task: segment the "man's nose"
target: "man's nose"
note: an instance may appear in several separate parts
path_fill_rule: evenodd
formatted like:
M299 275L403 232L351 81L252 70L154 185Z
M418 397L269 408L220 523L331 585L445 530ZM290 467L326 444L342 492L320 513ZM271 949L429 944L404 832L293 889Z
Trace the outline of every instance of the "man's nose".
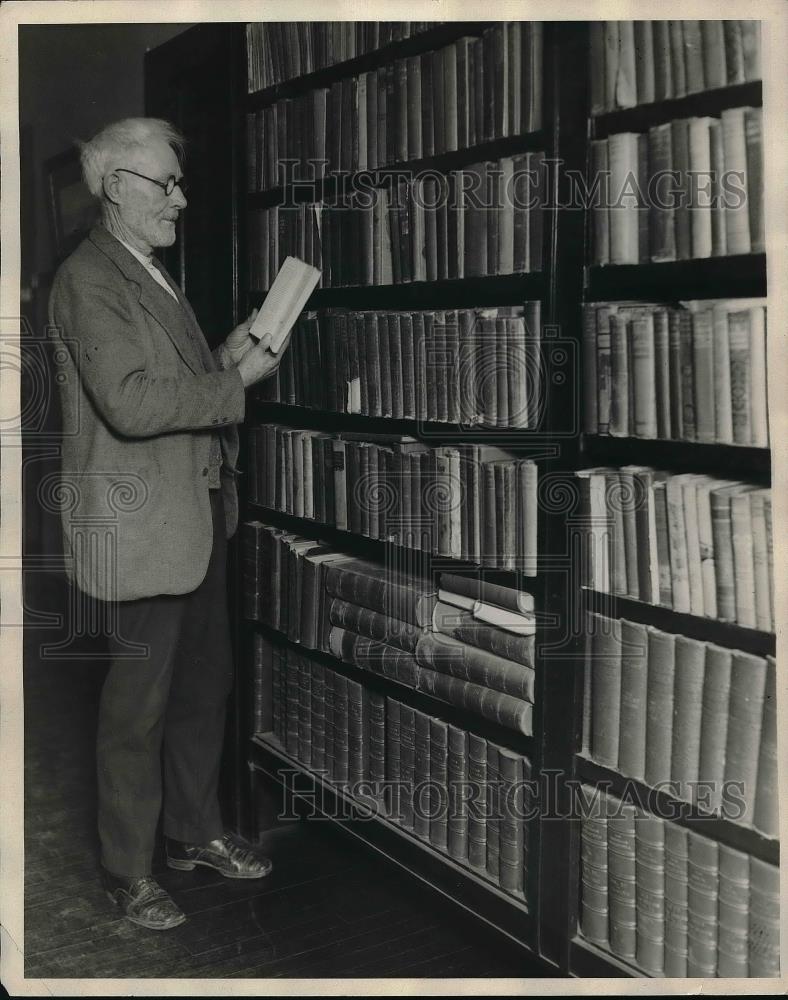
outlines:
M180 186L176 185L173 189L170 197L174 205L179 208L184 208L188 203L185 196L181 190Z

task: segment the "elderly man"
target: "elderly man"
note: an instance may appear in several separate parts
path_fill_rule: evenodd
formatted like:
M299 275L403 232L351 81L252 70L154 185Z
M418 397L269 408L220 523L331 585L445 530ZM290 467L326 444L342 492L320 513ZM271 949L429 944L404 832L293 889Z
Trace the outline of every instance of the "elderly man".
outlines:
M110 619L110 667L101 696L97 742L99 830L104 887L129 919L151 929L168 929L184 921L185 916L151 874L151 861L162 798L162 745L163 749L163 825L168 866L186 871L203 864L230 878L259 878L270 872L271 863L224 832L216 793L227 701L233 678L224 571L227 542L237 528L236 467L239 423L244 419L245 389L274 372L280 360L248 334L254 314L211 351L182 292L152 253L175 242L177 217L186 206L182 137L168 122L138 117L111 124L82 146L81 159L86 184L101 203L102 220L57 271L50 300L50 321L66 350L56 350L64 414L74 414L78 424L64 432L62 451L63 525L68 574L73 584Z

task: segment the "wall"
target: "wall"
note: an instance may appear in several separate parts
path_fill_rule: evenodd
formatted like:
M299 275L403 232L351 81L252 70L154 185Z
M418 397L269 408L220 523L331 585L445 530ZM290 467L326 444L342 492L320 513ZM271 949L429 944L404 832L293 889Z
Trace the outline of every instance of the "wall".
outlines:
M32 225L35 229L22 235L23 241L33 241L31 258L32 269L39 274L48 272L54 262L46 197L44 161L69 148L75 138L86 139L110 120L144 114L144 53L189 28L190 24L131 24L24 25L19 28L20 127L28 132L33 164L31 186L34 203Z

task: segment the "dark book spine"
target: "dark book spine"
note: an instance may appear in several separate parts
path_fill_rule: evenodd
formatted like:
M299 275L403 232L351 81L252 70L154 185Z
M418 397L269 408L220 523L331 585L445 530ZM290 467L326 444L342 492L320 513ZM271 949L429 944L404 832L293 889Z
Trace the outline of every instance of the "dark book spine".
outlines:
M343 675L335 671L334 677L333 720L334 744L334 767L333 780L342 786L348 785L349 777L349 702L348 679Z
M501 785L499 801L500 813L500 861L499 865L500 887L505 891L517 897L524 898L524 860L525 856L524 833L524 824L525 812L523 777L523 757L504 748L499 748L498 754Z
M401 736L400 721L400 703L387 696L386 701L386 749L385 768L386 784L385 807L390 818L397 822L402 821L400 782L401 778L400 759Z
M500 851L501 829L501 801L502 795L500 769L500 748L488 742L487 747L487 781L486 872L488 877L496 884L500 884Z
M369 755L370 743L369 720L369 707L365 689L358 682L347 680L348 700L348 781L350 786L355 789L369 778Z
M469 823L468 812L469 764L468 733L464 730L449 724L448 729L448 757L447 761L448 773L448 810L447 849L450 856L462 863L468 864L468 827Z
M449 797L448 786L448 771L449 735L447 723L435 718L430 718L429 767L429 837L431 845L444 852L448 851Z
M325 670L323 666L313 661L311 665L312 680L311 685L311 769L319 773L324 773L326 765L325 756Z
M386 697L371 691L367 692L369 708L369 780L371 784L372 795L381 807L384 805L384 795L386 776L386 758L387 740L386 717Z
M312 729L311 725L312 705L312 697L311 688L312 678L310 661L302 656L298 656L299 693L298 720L298 758L306 767L310 767L312 762Z
M481 871L486 871L487 861L487 743L485 739L471 732L468 736L468 774L471 794L469 800L468 823L468 860L471 867Z
M400 756L399 760L400 782L400 792L399 811L401 825L406 829L414 830L414 789L415 757L416 751L415 710L404 704L400 704Z

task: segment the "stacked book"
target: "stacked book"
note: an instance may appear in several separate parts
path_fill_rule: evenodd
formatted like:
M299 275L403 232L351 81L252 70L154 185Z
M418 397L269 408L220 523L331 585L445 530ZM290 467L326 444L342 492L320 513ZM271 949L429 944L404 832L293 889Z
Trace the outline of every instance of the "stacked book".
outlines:
M761 79L760 21L754 20L730 20L597 21L590 24L591 42L590 83L592 115L652 102L683 97L688 94Z
M370 814L384 817L521 901L526 901L530 821L533 809L530 759L392 698L383 696L296 651L272 645L257 636L256 661L263 722L293 759L351 794ZM273 700L270 726L262 703Z
M488 567L535 575L537 552L537 465L506 450L488 445L429 446L411 437L379 434L327 433L268 424L250 428L248 483L250 502L372 538L450 558L464 559Z
M298 181L310 181L334 172L358 172L473 147L481 142L528 133L541 129L542 81L542 26L540 22L500 22L477 37L465 36L440 49L397 59L373 70L338 80L329 87L319 87L295 98L278 101L247 116L248 191L260 191Z
M289 22L266 21L246 24L246 45L248 92L253 93L263 88L373 52L388 44L406 39L436 26L439 22L334 21L324 22L313 21Z
M583 584L595 590L666 606L681 612L729 621L751 628L773 632L775 625L773 566L771 489L699 474L674 474L634 465L619 468L597 467L576 472L580 497L579 522L584 541L581 571Z
M472 577L441 573L439 596L431 620L432 629L419 637L416 647L416 659L420 666L419 685L421 689L463 707L499 724L530 735L533 731L533 706L535 702L535 630L534 602L532 595Z
M770 977L779 976L780 900L779 868L766 862L584 785L580 790L587 803L582 820L582 876L581 929L585 938L654 977Z
M478 163L443 174L428 171L390 178L381 188L357 180L335 198L252 209L249 215L249 286L259 291L269 288L286 256L292 255L320 269L324 287L401 283L542 271L543 216L547 170L542 151Z
M478 308L461 310L330 312L302 314L293 332L290 344L275 375L260 384L259 399L325 410L376 416L525 429L539 427L543 380L540 349L540 301L528 301L521 307Z
M244 617L262 622L306 648L330 653L343 661L428 694L502 726L531 736L535 695L534 647L535 619L531 594L445 573L439 593L432 581L407 568L407 562L390 565L354 557L313 540L253 520L240 526Z
M679 119L651 127L647 133L624 132L591 142L590 185L593 263L597 265L619 265L704 258L764 251L762 108L738 107L724 110L718 118L708 116Z
M585 374L584 417L586 433L769 447L766 350L766 305L763 299L691 301L677 307L644 303L595 303L584 306L583 369Z
M586 753L596 762L690 802L701 811L723 815L727 819L753 827L768 837L778 837L778 811L775 661L629 621L588 614L586 623L585 738Z

